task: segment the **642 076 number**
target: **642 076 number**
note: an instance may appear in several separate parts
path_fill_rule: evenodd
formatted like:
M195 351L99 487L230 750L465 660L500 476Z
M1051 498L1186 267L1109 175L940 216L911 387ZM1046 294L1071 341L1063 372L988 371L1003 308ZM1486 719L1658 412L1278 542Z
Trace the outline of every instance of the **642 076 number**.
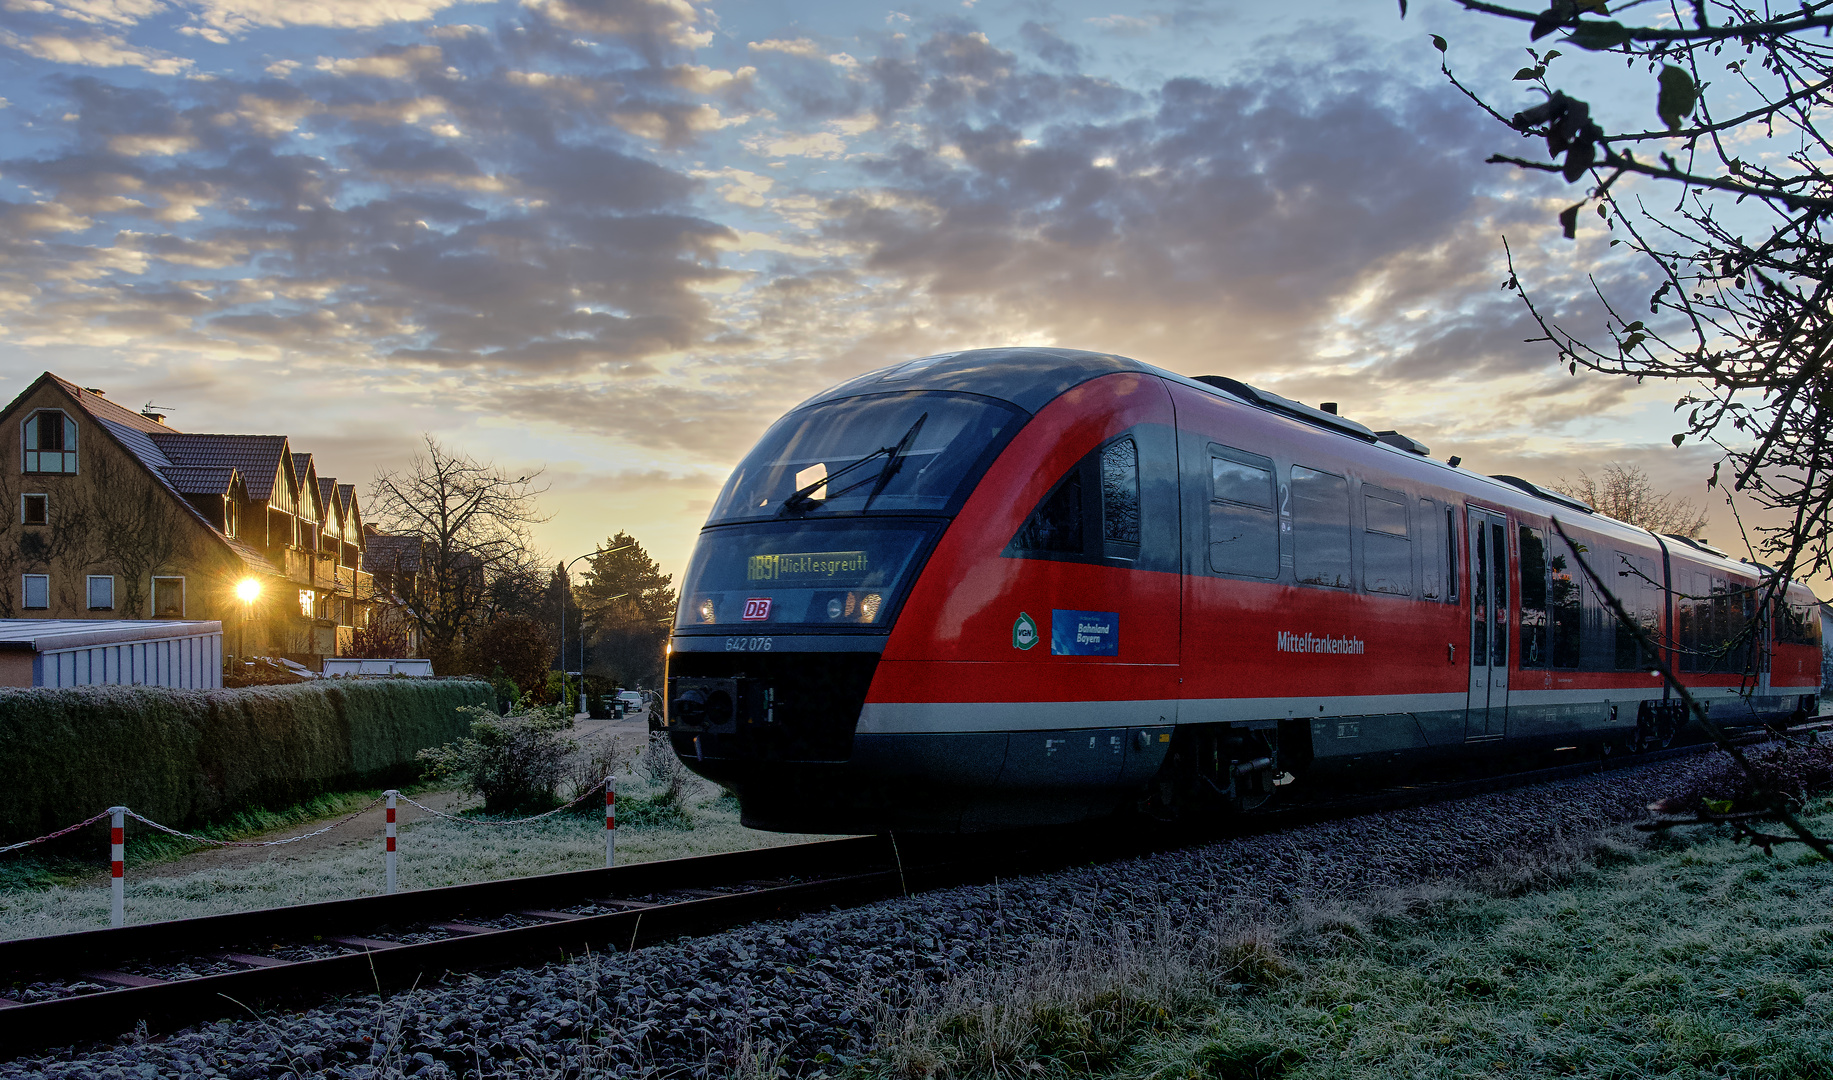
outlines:
M773 650L774 641L772 637L764 636L735 636L726 638L725 645L725 652L768 652Z

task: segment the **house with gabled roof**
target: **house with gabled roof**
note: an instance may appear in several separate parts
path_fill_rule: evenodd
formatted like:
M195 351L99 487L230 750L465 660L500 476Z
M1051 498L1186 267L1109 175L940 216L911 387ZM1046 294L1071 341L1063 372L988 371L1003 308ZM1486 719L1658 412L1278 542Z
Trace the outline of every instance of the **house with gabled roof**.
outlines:
M224 646L229 653L286 657L316 669L324 657L349 654L356 627L366 624L375 601L370 575L362 568L365 538L354 487L317 474L311 454L295 452L287 436L177 432L152 406L139 412L110 401L104 393L45 372L0 413L0 496L10 508L0 529L0 617L72 619L218 619L224 624Z

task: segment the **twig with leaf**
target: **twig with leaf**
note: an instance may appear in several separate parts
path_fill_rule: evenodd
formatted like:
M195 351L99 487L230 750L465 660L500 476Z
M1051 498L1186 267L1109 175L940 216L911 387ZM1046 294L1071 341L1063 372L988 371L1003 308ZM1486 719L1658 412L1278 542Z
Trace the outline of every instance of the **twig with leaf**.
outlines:
M1607 604L1618 623L1634 635L1663 681L1682 701L1688 714L1695 719L1719 748L1729 756L1751 781L1756 798L1764 807L1754 815L1773 817L1781 821L1795 835L1758 834L1744 826L1742 831L1751 836L1764 838L1752 841L1767 851L1775 843L1802 842L1829 861L1833 861L1833 844L1809 830L1778 792L1771 790L1745 754L1720 725L1713 721L1688 688L1676 675L1664 658L1660 647L1608 586L1585 557L1586 546L1576 541L1568 534L1557 515L1552 520L1553 529L1569 547L1586 578ZM1676 821L1672 825L1729 823L1740 826L1747 819L1740 815L1723 815L1707 813L1701 821Z

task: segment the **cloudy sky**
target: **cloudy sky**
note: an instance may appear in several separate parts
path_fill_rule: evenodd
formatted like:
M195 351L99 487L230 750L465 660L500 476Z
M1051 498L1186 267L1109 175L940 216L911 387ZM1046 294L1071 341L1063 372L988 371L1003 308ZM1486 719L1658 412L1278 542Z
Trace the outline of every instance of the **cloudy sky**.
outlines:
M10 396L47 368L132 406L154 400L183 431L284 432L344 481L405 460L420 433L510 468L545 468L548 551L569 557L626 528L678 571L719 483L770 420L827 384L902 358L975 345L1052 344L1118 352L1189 374L1224 373L1406 432L1478 469L1551 480L1612 458L1640 461L1683 494L1702 496L1700 460L1667 447L1675 389L1567 374L1531 336L1518 301L1502 290L1504 233L1538 292L1573 311L1588 271L1633 295L1637 268L1612 262L1600 225L1570 244L1552 223L1573 192L1482 160L1521 145L1443 83L1428 33L1451 39L1451 59L1511 109L1530 100L1508 77L1525 60L1523 31L1425 0L1402 22L1392 0L1117 5L1106 0L948 0L878 3L641 0L0 0L0 389ZM1636 90L1620 106L1646 125L1654 111ZM1708 535L1729 542L1729 517L1718 511Z

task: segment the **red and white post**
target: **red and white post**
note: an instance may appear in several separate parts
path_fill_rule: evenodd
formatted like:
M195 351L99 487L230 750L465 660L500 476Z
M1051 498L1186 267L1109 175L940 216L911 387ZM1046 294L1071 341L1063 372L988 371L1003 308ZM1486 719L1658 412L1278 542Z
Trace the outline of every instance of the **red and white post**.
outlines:
M397 889L397 820L396 816L398 791L391 789L385 792L386 801L385 818L385 853L386 893L393 894Z
M110 927L123 927L125 923L124 860L124 826L126 806L110 807L111 823L111 902Z
M615 836L615 777L608 775L605 779L605 820L606 824L605 843L605 864L607 868L614 866Z

